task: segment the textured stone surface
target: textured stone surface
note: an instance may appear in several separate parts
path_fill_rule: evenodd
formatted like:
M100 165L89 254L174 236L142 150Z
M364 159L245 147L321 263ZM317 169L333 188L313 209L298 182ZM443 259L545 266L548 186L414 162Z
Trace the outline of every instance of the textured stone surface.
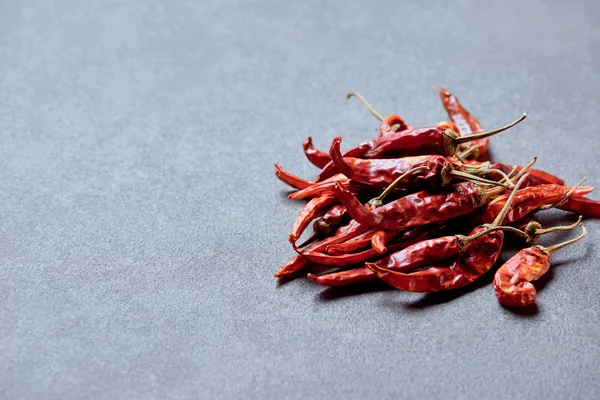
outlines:
M500 160L522 164L539 154L538 168L550 170L572 183L587 175L589 185L600 186L598 133L600 42L597 2L529 1L525 2L427 1L405 4L396 1L278 2L272 1L164 2L155 0L41 2L8 0L0 6L0 398L132 398L330 398L600 398L599 221L589 221L589 239L557 254L549 278L542 283L536 310L520 314L501 308L495 300L490 275L473 290L432 296L391 291L350 292L326 290L302 279L279 287L272 275L293 252L285 239L301 204L285 200L286 189L272 174L274 160L292 172L310 178L316 173L303 156L300 143L311 134L317 147L327 149L333 137L342 134L346 148L373 135L378 124L357 101L344 100L346 90L362 92L381 113L399 112L413 125L430 125L446 117L434 87L439 84L454 92L487 129L503 125L527 111L528 121L492 141L493 154ZM551 213L559 223L574 220L569 214ZM546 238L545 244L571 237L569 233Z

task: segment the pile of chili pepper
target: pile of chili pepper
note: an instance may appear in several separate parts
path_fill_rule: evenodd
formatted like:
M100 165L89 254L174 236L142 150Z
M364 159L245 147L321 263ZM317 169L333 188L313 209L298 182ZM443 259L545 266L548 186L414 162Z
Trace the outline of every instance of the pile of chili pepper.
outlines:
M505 234L522 237L523 249L496 270L493 283L496 296L501 304L510 307L525 307L535 302L536 290L532 282L543 276L550 268L550 254L586 236L581 216L600 217L600 202L585 197L594 188L582 186L584 180L573 186L566 186L563 180L549 173L532 168L536 158L524 167L487 160L490 137L513 127L525 119L525 115L503 128L485 132L476 118L463 107L456 96L444 89L437 89L449 119L428 127L413 127L396 114L384 117L374 110L366 100L356 93L349 93L346 97L357 97L380 122L378 136L341 152L342 137L334 138L328 152L317 150L309 136L302 145L308 161L321 170L314 181L305 180L286 171L275 163L275 175L295 190L288 199L308 201L295 220L288 238L296 254L281 267L275 276L285 280L304 275L317 284L337 287L363 284L379 280L397 289L415 292L434 292L466 287L494 268L504 247ZM536 212L555 208L580 214L579 220L572 225L544 227L535 219ZM582 232L576 238L546 247L534 244L539 237L556 231L577 228ZM311 223L314 233L302 243L298 243Z

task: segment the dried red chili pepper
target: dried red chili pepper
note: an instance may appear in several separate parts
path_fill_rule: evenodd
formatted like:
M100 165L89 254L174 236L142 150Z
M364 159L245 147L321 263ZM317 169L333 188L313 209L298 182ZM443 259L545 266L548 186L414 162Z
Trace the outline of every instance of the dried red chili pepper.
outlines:
M308 137L303 144L303 149L306 156L311 163L317 167L323 169L330 161L330 156L326 153L318 150L313 147L312 138Z
M525 307L534 303L537 295L537 291L531 282L537 280L547 272L550 266L550 257L553 253L566 246L582 239L586 236L586 228L581 224L582 233L579 237L553 246L547 247L537 245L524 249L520 251L506 262L496 273L494 279L494 287L496 296L501 304L511 307Z
M360 223L370 227L391 230L400 230L418 226L441 222L463 215L471 213L484 205L494 196L502 192L504 188L485 189L473 183L467 182L459 183L451 186L450 190L439 193L435 193L428 191L422 191L408 195L370 211L365 208L341 183L336 182L337 193L340 200L346 207L350 216Z
M484 130L479 123L477 119L466 110L460 103L457 97L443 88L439 87L437 89L443 104L451 120L455 123L458 128L458 133L463 137L483 132ZM460 149L463 151L470 151L470 156L475 159L485 155L487 153L489 145L489 138L482 138L471 143L469 147L473 149L466 148ZM466 153L460 157L468 156Z
M313 199L303 208L293 224L292 231L288 237L288 240L293 244L298 240L306 228L312 220L324 214L325 213L325 209L338 201L335 196L325 195Z
M386 187L392 183L398 175L405 173L410 170L421 168L418 172L412 174L402 181L399 187L434 187L446 185L454 179L470 180L487 184L498 183L473 174L489 174L490 170L486 168L482 169L470 168L468 173L458 170L462 166L457 162L453 162L442 156L417 156L392 159L364 159L342 156L340 149L341 137L336 137L333 141L330 150L331 159L338 172L355 181L379 187Z
M308 199L321 196L327 194L335 194L335 181L341 181L347 185L351 185L350 179L349 179L342 174L337 174L324 181L316 183L313 183L309 186L303 189L297 191L288 195L288 199L295 200L301 200Z
M526 118L525 113L521 118L506 126L496 130L466 137L461 137L454 131L443 126L410 129L389 134L374 140L365 142L343 154L344 157L360 157L369 159L389 157L400 157L424 155L438 155L453 156L459 144L498 134L516 125ZM330 162L318 176L317 181L325 179L332 175L334 167Z
M312 242L320 237L324 237L330 235L334 230L343 220L347 215L347 211L344 205L337 204L328 209L323 215L313 223L313 228L314 234L300 245L297 246L301 248Z
M327 246L343 242L362 233L368 229L368 228L354 221L350 221L347 225L340 227L337 231L335 235L309 245L306 250L323 251ZM308 260L299 255L294 256L283 265L275 275L278 278L284 278L295 274L308 264Z
M578 195L573 195L573 196L565 200L565 202L556 207L562 210L569 211L577 213L582 214L589 217L600 218L600 201L592 200L582 196Z
M299 189L305 189L311 187L314 183L298 177L286 171L277 163L274 164L275 169L275 173L278 178L285 183L294 188Z
M511 224L519 220L525 216L547 205L559 202L572 193L579 196L589 193L594 189L591 187L569 187L550 184L533 186L519 190L511 207L503 223L504 224ZM498 212L505 205L508 195L502 195L488 203L481 211L481 222L487 222L493 219Z

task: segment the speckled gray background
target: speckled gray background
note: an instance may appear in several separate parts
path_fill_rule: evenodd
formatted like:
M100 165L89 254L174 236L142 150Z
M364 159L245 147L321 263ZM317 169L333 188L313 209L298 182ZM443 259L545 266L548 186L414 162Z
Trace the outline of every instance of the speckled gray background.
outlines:
M353 398L600 398L599 221L588 221L589 239L556 255L555 268L542 283L537 308L519 314L499 307L487 277L472 290L434 296L388 291L330 291L302 279L279 286L271 274L293 253L285 237L301 204L285 200L286 189L271 173L274 160L293 172L311 178L317 171L305 160L300 143L310 134L318 147L327 148L333 136L343 134L346 146L373 136L377 123L357 102L344 100L346 90L362 92L382 113L398 112L414 125L430 125L445 117L434 87L439 84L456 93L487 129L502 125L526 111L530 118L519 127L492 142L494 156L506 162L522 163L539 154L538 167L557 173L572 183L587 175L589 185L600 186L598 151L600 40L598 1L420 1L411 5L396 1L117 1L8 1L0 2L0 397L7 399L166 398L348 399ZM569 221L573 218L556 213L546 221ZM545 243L570 237L567 233L547 239Z

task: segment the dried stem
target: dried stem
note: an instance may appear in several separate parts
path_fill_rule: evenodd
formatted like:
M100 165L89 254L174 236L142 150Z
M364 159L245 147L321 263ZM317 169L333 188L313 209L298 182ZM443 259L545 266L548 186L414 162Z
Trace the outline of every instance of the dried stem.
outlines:
M492 131L480 133L462 137L455 138L454 140L456 144L466 143L472 141L489 137L497 134L511 128L521 122L526 118L525 112L520 118L513 122L501 128Z
M346 94L346 98L348 99L352 97L357 97L363 104L371 114L381 121L385 120L384 119L381 114L374 110L370 104L359 94L354 92L350 92Z

